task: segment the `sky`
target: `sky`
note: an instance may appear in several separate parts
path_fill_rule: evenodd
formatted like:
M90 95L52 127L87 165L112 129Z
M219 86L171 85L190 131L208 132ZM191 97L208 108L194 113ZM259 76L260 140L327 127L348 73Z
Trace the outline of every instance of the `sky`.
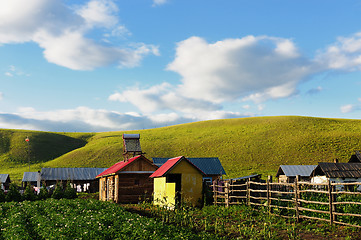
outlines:
M58 132L94 132L147 129L204 120L287 115L332 118L361 119L361 1L311 0L295 1L277 0L149 0L0 0L0 128L36 130Z

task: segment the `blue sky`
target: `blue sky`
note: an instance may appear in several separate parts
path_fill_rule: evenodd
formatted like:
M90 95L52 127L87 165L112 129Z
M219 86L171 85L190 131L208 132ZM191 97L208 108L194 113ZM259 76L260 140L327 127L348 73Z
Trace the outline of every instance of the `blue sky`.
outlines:
M0 1L0 128L23 129L62 132L133 130L151 128L204 120L264 116L294 115L333 118L361 119L361 1L291 1L201 0L197 1L181 0L92 0L88 1L52 0L20 0Z

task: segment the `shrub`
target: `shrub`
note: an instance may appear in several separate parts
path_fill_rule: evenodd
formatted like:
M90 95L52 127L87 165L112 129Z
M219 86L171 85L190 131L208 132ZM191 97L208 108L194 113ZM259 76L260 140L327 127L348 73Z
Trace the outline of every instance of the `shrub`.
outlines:
M64 194L62 184L58 182L56 185L56 186L53 192L51 197L55 199L59 199L63 198Z
M44 187L40 188L40 193L39 191L38 199L41 200L49 198L49 193L46 187L47 186L42 186Z
M68 182L66 186L66 189L64 191L64 196L62 197L69 199L73 199L77 198L77 196L76 189L72 187L70 182Z
M30 185L32 184L28 184L25 189L23 196L24 201L25 200L27 200L31 201L36 200L36 196L37 197L32 186Z
M18 186L14 183L11 183L9 189L9 191L7 193L5 198L7 202L15 201L16 202L20 202L22 199L22 197L19 191L19 190Z
M0 202L5 202L5 194L3 190L1 188L0 190Z

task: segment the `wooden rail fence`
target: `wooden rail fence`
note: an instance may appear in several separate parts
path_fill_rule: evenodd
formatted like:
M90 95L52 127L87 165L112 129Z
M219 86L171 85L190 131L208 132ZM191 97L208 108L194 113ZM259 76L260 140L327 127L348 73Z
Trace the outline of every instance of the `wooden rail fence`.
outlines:
M298 221L301 219L311 219L349 226L361 228L361 193L359 189L361 188L361 182L343 183L337 183L329 181L325 183L300 182L297 177L294 183L273 183L271 177L265 182L246 181L242 182L222 180L214 181L212 185L213 191L214 204L227 206L241 204L246 204L254 206L262 206L267 207L269 213L288 218L294 218Z

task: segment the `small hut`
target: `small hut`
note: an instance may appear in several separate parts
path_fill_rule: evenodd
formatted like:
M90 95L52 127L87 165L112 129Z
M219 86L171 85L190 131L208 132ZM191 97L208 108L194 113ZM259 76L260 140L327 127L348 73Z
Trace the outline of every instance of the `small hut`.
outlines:
M276 176L278 178L278 182L283 183L293 183L295 180L297 176L301 176L299 180L304 181L311 181L312 174L315 169L318 165L281 165L278 170Z
M9 188L9 186L11 182L9 174L0 174L0 182L1 186L0 186L2 190L8 190Z
M182 202L195 206L201 204L202 197L203 177L204 173L190 161L183 156L170 159L149 177L154 178L154 204L157 205L166 206L171 208Z
M149 177L152 173L158 169L158 167L145 157L143 155L139 155L124 161L118 162L98 175L99 181L99 199L105 201L113 201L117 203L137 203L145 198L150 198L153 191L153 181Z
M210 184L215 180L221 179L222 175L226 175L226 173L218 157L209 157L207 158L187 158L187 159L204 173L203 180L209 183ZM159 167L160 167L170 158L152 158L153 162Z

